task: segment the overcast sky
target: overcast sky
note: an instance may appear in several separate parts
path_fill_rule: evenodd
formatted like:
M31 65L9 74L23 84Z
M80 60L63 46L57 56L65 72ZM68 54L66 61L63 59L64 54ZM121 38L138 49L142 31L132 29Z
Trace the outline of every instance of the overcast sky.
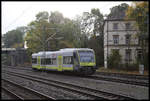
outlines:
M27 26L31 21L35 20L35 15L41 11L48 11L49 15L50 13L51 12L58 11L64 15L62 16L72 19L77 15L81 15L84 12L91 12L89 11L93 8L99 8L101 13L104 14L109 14L110 12L110 8L113 8L111 7L119 5L122 3L126 3L130 5L131 5L132 2L117 2L113 1L105 2L89 2L91 1L87 2L51 2L20 2L22 1L16 2L4 2L4 1L0 4L2 4L2 32L0 33L4 34L9 31L21 26Z

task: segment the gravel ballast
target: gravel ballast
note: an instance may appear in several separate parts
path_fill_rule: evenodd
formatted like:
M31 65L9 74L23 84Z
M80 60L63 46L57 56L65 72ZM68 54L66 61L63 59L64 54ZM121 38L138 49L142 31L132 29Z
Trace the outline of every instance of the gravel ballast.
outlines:
M88 97L84 97L79 95L79 94L77 95L73 93L63 90L59 88L58 88L48 85L37 82L36 82L22 78L6 74L3 74L4 77L2 78L8 79L17 83L23 86L25 86L31 88L35 90L43 93L53 97L57 99L88 99Z
M60 72L60 74L56 73L56 74L52 72L43 72L37 71L39 72L33 71L31 68L31 71L23 70L18 70L14 69L14 70L8 68L4 68L7 70L16 71L20 73L29 74L40 76L46 78L60 81L68 83L70 83L78 85L92 88L97 89L104 91L111 92L117 94L119 94L129 96L138 99L149 99L149 87L138 86L134 85L119 83L112 82L100 80L94 80L82 77L66 75L62 75ZM63 93L65 92L63 91L61 92L57 90L60 90L52 87L46 87L45 85L39 84L34 82L34 86L33 87L40 89L40 87L44 89L45 93L49 91L50 91L50 88L53 92L57 91L56 95L58 96L59 95ZM71 98L69 96L73 96L72 97L74 100L77 97L73 98L74 95L73 95L66 93L68 94L61 97L59 98L62 99L67 99ZM25 84L29 86L33 85L33 83L29 83L29 81L24 81L27 83L20 83L23 82L18 80L18 83L23 84ZM4 77L11 79L13 78L6 75L2 75L2 79ZM79 97L77 99L81 99ZM53 93L54 95L56 94L54 93ZM15 78L14 80L16 80Z

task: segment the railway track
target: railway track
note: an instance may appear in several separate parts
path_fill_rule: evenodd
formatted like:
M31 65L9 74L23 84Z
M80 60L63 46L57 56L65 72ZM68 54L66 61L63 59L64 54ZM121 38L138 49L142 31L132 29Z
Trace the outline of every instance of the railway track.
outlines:
M96 76L92 75L94 76L85 76L85 78L88 78L96 80L103 80L108 81L121 83L135 85L140 86L149 87L149 85L148 80L144 82L139 80L128 79L116 78L109 77L101 76Z
M72 92L77 93L81 95L91 97L93 99L105 99L109 100L107 99L111 100L120 99L118 100L127 99L135 99L133 98L122 95L119 95L111 93L98 90L86 87L84 87L77 85L74 84L61 82L56 80L52 80L45 78L33 75L29 75L15 72L5 71L5 73L16 76L23 78L32 80L33 81L39 82L45 84L53 86L64 89L65 90L71 91Z
M3 66L7 67L11 67L11 69L15 69L26 70L33 70L31 69L32 67L31 68L29 67L25 68L27 67L16 67L3 65Z
M97 75L87 76L79 76L79 77L91 79L98 80L102 80L114 82L122 83L134 85L140 86L149 87L148 77L144 77L142 76L141 78L141 76L138 75L138 77L136 77L137 75L134 76L132 75L133 76L129 75L129 76L125 74L118 74L118 75L114 73L113 73L109 75L109 73L105 73L101 72L103 73L98 73ZM27 68L29 69L25 68L27 69L23 68L22 68L12 67L15 69L27 70L31 71L33 69L29 68L31 69ZM142 78L143 77L144 81L143 79L143 81L141 81ZM120 78L120 75L124 75L122 76ZM72 76L76 76L74 75L69 75ZM105 76L106 75L108 76Z
M137 79L141 80L139 79L144 80L148 80L149 78L149 76L142 75L132 74L127 74L119 73L115 73L101 72L97 72L94 74L98 75L109 76L117 77L126 78L133 79Z
M27 99L45 99L56 100L56 99L52 97L41 93L30 88L22 86L14 82L7 79L2 79L3 84L4 82L3 86L5 86L5 88L3 87L4 90L8 92L10 93L8 94L10 94L14 97L18 99L24 100Z
M113 77L111 76L116 77L126 78L133 79L138 79L141 80L139 79L144 80L149 80L149 76L142 75L134 74L127 74L119 73L115 73L101 72L97 72L94 74L98 75L109 76ZM22 67L18 66L20 67L16 67L4 65L3 66L16 68L17 69L30 70L31 70L32 66L28 67L24 66L25 67L21 66Z
M9 90L5 87L2 87L2 91L6 92L6 94L7 94L12 98L10 99L15 99L20 100L18 99L23 100L25 100L23 98L13 92Z

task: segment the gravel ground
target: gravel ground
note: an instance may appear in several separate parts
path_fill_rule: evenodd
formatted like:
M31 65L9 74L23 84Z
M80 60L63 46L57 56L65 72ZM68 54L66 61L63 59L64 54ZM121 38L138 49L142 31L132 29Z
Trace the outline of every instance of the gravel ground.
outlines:
M7 93L7 92L3 90L1 90L1 99L7 100L11 100L13 98L8 94Z
M24 79L25 78L20 79L20 77L12 76L11 74L11 76L7 74L3 74L5 73L1 74L3 75L3 78L11 80L18 83L19 84L23 86L29 87L33 89L48 95L53 97L57 99L88 99L88 97L85 97L78 95L73 94L75 93L71 93L67 91L60 89L49 85L41 84L43 83L34 82L30 80Z
M117 77L113 76L109 76L99 75L94 75L92 76L103 77L108 78L112 79L110 78L115 79L125 80L134 81L143 82L148 83L150 81L146 80L144 80L133 78L135 79L125 78Z
M2 86L4 86L11 91L13 91L13 92L21 97L25 98L26 99L37 99L37 95L32 94L32 96L30 92L25 92L24 89L21 89L7 82L3 81L2 82ZM29 98L29 96L30 96L30 97Z
M57 80L65 82L72 83L77 85L84 86L97 89L104 91L112 92L112 93L125 95L128 96L138 99L149 99L149 87L145 87L133 85L118 83L106 81L100 80L94 80L80 77L76 76L62 75L55 74L50 72L33 72L33 71L31 72L23 70L17 70L21 73L29 74L33 74L39 76L45 77L45 78ZM2 76L3 78L3 75Z

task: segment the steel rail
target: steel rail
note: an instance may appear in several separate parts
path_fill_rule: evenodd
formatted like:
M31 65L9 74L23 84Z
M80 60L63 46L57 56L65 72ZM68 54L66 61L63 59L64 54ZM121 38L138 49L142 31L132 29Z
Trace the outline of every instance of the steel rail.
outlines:
M142 81L136 80L136 81L135 80L126 80L122 78L112 78L112 77L110 78L110 77L103 77L101 76L101 77L100 76L92 75L92 76L79 76L79 77L88 78L88 79L94 79L94 80L105 80L105 81L117 82L117 83L124 83L124 84L138 85L139 86L149 87L148 79L147 82L142 82ZM20 70L31 70L31 69L25 69L24 68ZM12 68L19 69L15 67ZM70 75L70 76L74 76L74 75ZM20 69L20 68L19 68Z
M144 80L149 80L149 77L147 76L135 74L127 74L119 73L115 73L101 72L97 72L94 74L98 75L102 75L111 76L125 78L134 79L138 79L141 80L139 79ZM18 68L21 66L18 67L9 66L7 67L12 67L17 69L29 70L30 70L32 67L31 65L30 69L29 68L28 66L26 69L26 66L22 66L20 67L22 68ZM6 66L8 65L3 65ZM27 69L27 68L28 68L28 69Z
M148 80L149 78L149 76L141 75L135 74L131 74L119 73L115 73L101 72L97 72L94 74L99 75L103 75L110 76L119 77L133 79L137 79Z
M126 84L136 85L140 86L149 87L149 83L147 82L143 82L136 80L138 81L132 80L126 80L118 78L110 78L106 77L94 76L85 76L85 78L88 78L98 80L103 80L107 81L111 82L109 81L114 82Z
M34 81L49 85L59 88L65 89L65 90L77 93L81 95L90 97L94 99L106 99L104 97L100 97L96 95L92 94L89 93L84 91L80 91L79 89L75 89L70 87L67 87L63 85L58 84L55 82L49 81L51 82L46 82L45 80L41 80L44 78L40 78L40 80L38 77L38 80L36 76L35 78L31 76L29 77L22 76L22 74L15 73L15 74L10 73L6 73L9 74L20 77Z
M9 95L15 99L18 99L23 100L25 99L21 97L13 92L2 86L2 90L6 91Z
M18 84L10 80L6 79L3 79L2 77L2 81L7 82L12 85L17 86L15 87L20 88L31 93L32 94L36 95L36 96L41 98L42 99L47 99L56 100L56 99L52 97L47 95L34 90L28 87L25 87Z
M94 97L97 99L107 99L111 100L114 99L112 100L117 99L135 99L133 98L121 95L113 94L111 93L98 90L86 87L83 87L78 85L67 83L62 82L54 80L47 79L42 77L36 76L19 73L13 72L11 70L11 74L9 70L9 74L23 77L24 78L25 78L37 81L38 82L40 82L53 85L53 86L61 87L69 90L73 90L69 87L73 87L77 89L73 89L75 91L76 91L76 92L81 94L81 90L82 90L82 94L89 96ZM48 83L45 81L49 81ZM84 93L83 91L84 89ZM8 74L8 71L7 72ZM36 78L38 79L35 79ZM53 84L52 83L53 81ZM62 86L63 84L63 87ZM88 93L89 92L91 93Z

